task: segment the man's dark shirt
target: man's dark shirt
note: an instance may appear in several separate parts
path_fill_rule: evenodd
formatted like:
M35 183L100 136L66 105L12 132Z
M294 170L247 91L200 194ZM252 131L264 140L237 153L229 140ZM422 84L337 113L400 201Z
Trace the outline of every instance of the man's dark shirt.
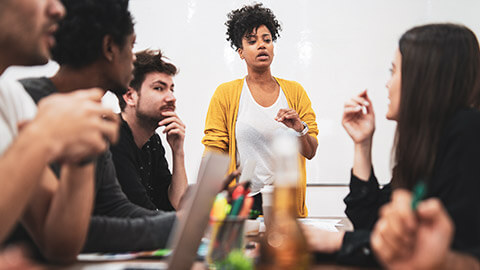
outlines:
M116 252L142 250L151 250L165 247L176 216L174 212L167 213L160 211L154 211L143 208L131 203L122 191L117 179L114 164L113 164L111 152L108 150L99 156L96 163L95 176L95 198L94 211L90 223L87 237L83 252ZM20 81L37 104L40 99L58 91L52 82L47 78L43 77L39 78L25 79ZM59 175L59 167L51 166L57 176Z
M169 201L168 192L172 179L172 175L169 170L167 161L165 158L165 150L161 142L160 136L156 133L139 149L135 143L133 134L127 122L122 119L119 142L110 148L117 173L118 179L123 191L127 196L131 202L148 209L154 210L157 209L167 211L175 210Z

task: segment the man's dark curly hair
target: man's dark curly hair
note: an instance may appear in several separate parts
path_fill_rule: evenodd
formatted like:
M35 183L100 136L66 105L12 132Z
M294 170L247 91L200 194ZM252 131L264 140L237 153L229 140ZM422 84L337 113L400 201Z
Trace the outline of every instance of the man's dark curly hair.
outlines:
M129 0L61 0L66 9L67 15L59 24L59 29L55 34L56 44L52 49L52 58L61 65L67 65L76 68L80 68L90 64L97 60L102 55L102 43L105 36L110 35L115 43L122 48L125 45L127 36L134 32L134 25L132 17L128 9Z
M178 72L178 70L174 64L164 61L165 58L160 50L145 50L136 53L136 60L134 63L133 78L130 83L130 87L139 92L147 74L153 72L164 73L171 76L175 76ZM122 94L118 93L117 96L119 103L120 109L123 111L126 105L124 100Z
M228 20L225 24L227 27L227 41L230 41L231 47L237 50L242 48L242 40L247 34L251 33L254 29L258 29L259 26L264 25L268 28L272 36L272 41L275 41L280 36L281 26L270 9L265 7L260 3L252 5L246 5L239 9L231 11L228 15Z

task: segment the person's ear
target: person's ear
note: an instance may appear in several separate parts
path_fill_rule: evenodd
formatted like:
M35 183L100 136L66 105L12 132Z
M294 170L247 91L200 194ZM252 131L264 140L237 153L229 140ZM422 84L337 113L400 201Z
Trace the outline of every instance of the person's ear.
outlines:
M114 60L117 48L116 44L115 44L111 35L105 35L102 42L102 51L105 58L110 62Z
M136 106L138 99L138 94L136 90L131 87L128 87L127 93L123 94L123 98L127 106L131 106L132 107Z
M238 48L237 50L237 54L238 53L240 58L243 60L246 58L243 56L243 49L242 48Z

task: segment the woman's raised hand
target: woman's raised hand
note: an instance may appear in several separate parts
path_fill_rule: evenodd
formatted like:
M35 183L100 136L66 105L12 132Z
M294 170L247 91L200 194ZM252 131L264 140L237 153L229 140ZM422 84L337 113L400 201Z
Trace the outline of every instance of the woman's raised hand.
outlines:
M344 111L342 119L342 124L344 128L349 135L351 137L355 144L361 144L366 142L370 142L373 136L375 129L375 117L372 104L367 94L367 90L361 91L361 93L347 101L344 106Z

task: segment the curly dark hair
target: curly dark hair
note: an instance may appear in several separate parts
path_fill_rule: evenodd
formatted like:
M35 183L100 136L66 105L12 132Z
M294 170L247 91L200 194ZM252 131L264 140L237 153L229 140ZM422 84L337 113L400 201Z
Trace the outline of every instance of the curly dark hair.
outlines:
M155 72L164 73L171 76L175 76L178 72L178 70L174 64L164 61L164 59L168 59L163 56L161 50L147 50L136 52L136 60L134 63L133 78L130 83L130 87L137 91L141 90L141 86L145 79L145 77L148 73ZM120 109L123 111L126 105L126 104L121 93L118 93L117 96L119 103Z
M134 24L131 14L128 9L129 0L61 0L67 11L66 17L59 24L59 28L55 35L57 43L52 49L52 59L62 65L67 65L76 68L80 68L90 64L97 60L102 55L102 46L103 38L107 35L112 36L114 42L122 48L125 44L128 36L134 32Z
M228 20L225 24L227 27L227 41L230 41L231 45L235 50L242 48L242 40L247 34L251 33L254 29L258 29L259 26L264 25L268 28L271 33L273 42L281 35L279 33L282 29L280 24L271 10L265 7L260 3L252 5L246 5L239 9L231 11L228 15Z

